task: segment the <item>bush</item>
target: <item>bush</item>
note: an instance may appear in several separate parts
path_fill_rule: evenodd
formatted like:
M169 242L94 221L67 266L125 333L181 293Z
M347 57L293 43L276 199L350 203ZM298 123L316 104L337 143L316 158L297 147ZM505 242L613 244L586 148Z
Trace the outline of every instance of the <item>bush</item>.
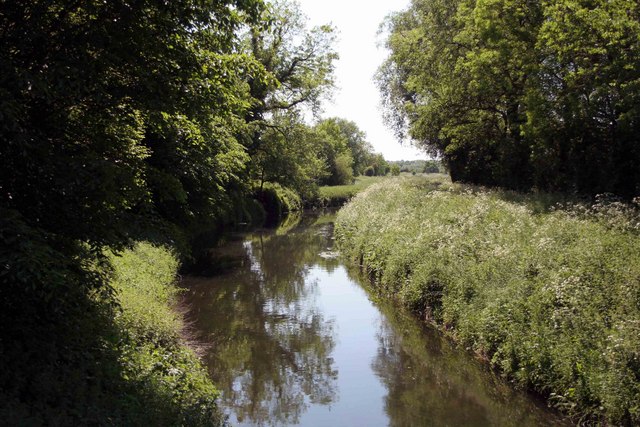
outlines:
M288 213L298 211L302 209L302 202L300 196L293 190L283 187L276 183L265 183L262 189L257 191L256 198L262 205L266 213L266 221L269 225L275 223Z
M346 153L342 153L336 157L335 162L335 173L334 182L338 185L347 185L353 183L353 160L350 154Z
M394 180L373 186L356 196L338 215L335 236L341 251L364 268L379 291L399 300L419 315L437 324L460 344L475 351L520 385L532 388L548 396L550 403L568 412L620 424L633 425L640 423L640 225L636 209L617 203L599 204L593 207L567 205L562 209L551 209L546 195L528 196L456 186L437 187L436 182L414 179Z

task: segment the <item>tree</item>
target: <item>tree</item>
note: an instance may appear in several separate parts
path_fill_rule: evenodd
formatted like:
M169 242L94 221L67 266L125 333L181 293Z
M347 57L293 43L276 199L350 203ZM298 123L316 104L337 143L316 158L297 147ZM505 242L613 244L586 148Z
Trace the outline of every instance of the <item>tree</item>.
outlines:
M536 2L486 0L475 2L415 1L409 11L391 18L389 24L393 29L388 45L394 53L379 74L378 79L389 106L396 105L390 111L400 116L394 120L401 127L405 125L404 110L409 116L411 136L429 149L432 154L442 155L448 164L454 179L504 185L520 188L526 187L528 150L522 149L520 125L526 120L520 105L528 76L535 61L531 28L539 24L540 15ZM395 93L403 94L409 100L408 105L401 104ZM419 60L413 58L413 52L418 52ZM405 72L407 79L401 77Z
M334 62L338 57L333 48L335 37L333 27L326 25L307 29L306 19L296 1L278 0L271 3L264 13L261 21L247 29L242 36L243 51L259 61L271 78L267 79L259 78L249 80L250 93L255 100L247 115L247 121L254 125L249 144L249 153L253 154L260 146L264 129L277 125L271 121L273 115L284 112L301 111L304 107L317 112L323 99L334 86L333 76Z
M558 189L568 188L583 193L614 192L629 198L640 194L640 146L638 139L640 132L640 43L640 6L637 2L624 0L609 1L600 0L591 2L580 1L544 2L544 21L538 35L538 46L542 60L535 84L528 93L529 114L524 130L532 146L532 160L537 168L535 179L538 186Z
M347 137L342 131L341 127L336 119L326 119L317 123L313 128L316 133L316 139L319 149L319 153L326 166L328 173L321 181L321 185L341 185L350 183L353 177L353 158L349 150Z
M182 214L200 210L213 210L225 196L224 185L229 183L238 171L244 155L233 137L233 128L249 101L241 85L246 71L260 78L259 69L247 58L234 54L234 33L248 12L256 15L259 3L251 1L235 7L231 1L207 3L188 1L168 7L152 2L148 5L92 1L70 4L60 1L14 1L2 3L0 17L2 29L0 34L2 117L0 154L3 160L0 182L2 206L19 212L27 223L51 232L98 246L123 243L132 224L138 224L156 209L171 221L176 210L166 207L171 202L180 205Z
M389 58L378 72L377 80L382 92L387 121L400 137L407 134L434 155L442 158L454 180L519 189L537 188L594 193L608 191L631 197L640 191L637 107L640 47L638 43L640 6L631 0L595 1L565 0L556 2L515 0L414 0L408 9L387 18Z
M304 198L311 198L316 192L317 184L329 174L328 168L321 155L321 147L316 133L295 114L283 112L274 114L272 118L273 127L266 128L262 137L262 144L254 154L252 159L254 173L258 181L260 192L266 182L278 183L285 187L293 189Z
M427 160L424 165L423 173L439 173L440 171L440 162L436 160Z
M397 176L400 175L400 169L399 165L395 164L392 164L390 169L393 176Z
M104 251L120 249L155 225L155 231L191 226L198 217L213 215L214 222L231 203L231 194L242 185L240 177L248 156L235 136L244 132L246 110L252 105L246 81L264 79L261 65L237 51L236 32L245 22L255 22L262 12L261 0L110 1L14 0L0 3L0 209L0 323L4 324L0 355L1 413L6 414L17 405L26 411L18 416L43 420L52 407L63 413L60 418L73 425L81 415L65 406L77 397L93 412L102 392L114 394L125 389L109 381L122 377L115 343L121 332L109 330L117 303L109 287ZM32 393L34 383L54 392ZM70 385L85 386L82 390L70 389ZM60 378L69 371L73 379Z
M306 18L302 13L298 2L282 0L270 3L268 9L264 11L261 21L247 28L241 35L243 52L254 58L263 66L269 78L249 78L248 83L253 102L245 117L250 126L244 143L251 158L250 173L261 191L265 182L274 182L292 189L305 197L312 195L319 180L328 175L324 163L318 159L318 148L312 144L318 140L304 123L305 112L309 110L317 112L323 99L333 87L333 64L337 57L332 45L335 37L333 28L328 25L307 29Z
M347 147L353 160L353 172L354 176L360 175L368 165L371 155L373 152L373 147L366 139L366 134L361 130L359 128L355 122L340 118L332 118L328 119L337 125L340 130L341 135L346 138Z
M341 153L336 157L335 162L335 182L338 182L342 184L352 184L354 175L353 170L353 158L349 152L346 151Z
M390 167L387 161L385 160L383 154L377 153L372 155L370 161L374 171L374 176L385 176L390 171Z

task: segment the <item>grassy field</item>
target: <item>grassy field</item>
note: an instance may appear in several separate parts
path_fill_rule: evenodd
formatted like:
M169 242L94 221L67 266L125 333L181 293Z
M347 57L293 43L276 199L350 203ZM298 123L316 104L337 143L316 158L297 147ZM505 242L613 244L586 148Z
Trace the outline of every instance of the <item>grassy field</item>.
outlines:
M374 184L385 181L392 178L389 176L377 176L375 177L361 176L356 178L354 184L337 186L326 186L320 187L318 200L314 202L314 204L325 207L333 207L342 206L357 194ZM445 180L449 179L446 175L434 174L429 176L433 178L436 177L441 180ZM407 174L409 177L411 174Z
M640 217L637 208L605 200L591 206L568 204L563 207L554 204L558 199L548 195L529 195L485 190L418 178L388 179L363 191L339 212L336 224L336 239L342 253L365 269L379 293L398 300L426 320L436 325L461 345L475 352L519 386L537 390L549 398L549 403L585 422L640 425Z

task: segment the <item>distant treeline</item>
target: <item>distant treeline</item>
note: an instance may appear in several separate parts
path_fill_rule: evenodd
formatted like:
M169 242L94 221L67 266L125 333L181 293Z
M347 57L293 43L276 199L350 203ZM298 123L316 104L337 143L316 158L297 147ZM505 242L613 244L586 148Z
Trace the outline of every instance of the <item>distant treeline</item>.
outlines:
M407 134L433 154L442 158L454 180L517 189L541 189L586 194L609 192L632 198L640 193L640 5L636 0L555 1L493 0L413 0L407 10L390 16L387 21L388 36L386 44L392 54L378 72L377 79L383 94L388 121L402 138Z
M397 167L398 172L421 173L443 173L445 172L444 168L439 160L400 160L398 161L389 161L389 165L390 165L393 173L394 166L398 166Z

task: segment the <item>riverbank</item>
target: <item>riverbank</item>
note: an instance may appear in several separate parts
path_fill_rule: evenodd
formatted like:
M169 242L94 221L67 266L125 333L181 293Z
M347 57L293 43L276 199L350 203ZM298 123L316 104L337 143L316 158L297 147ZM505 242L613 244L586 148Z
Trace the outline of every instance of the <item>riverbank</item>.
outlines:
M178 425L217 426L223 424L216 402L218 393L189 343L178 302L181 291L175 286L179 261L176 256L165 247L140 242L116 255L110 253L86 266L84 271L91 272L101 286L91 291L76 287L70 287L59 292L52 286L53 300L64 310L53 314L40 309L32 313L15 313L11 323L5 325L11 336L0 339L0 359L3 363L3 373L0 377L0 418L8 425ZM65 294L64 305L58 303L54 291ZM61 265L67 281L74 284L66 266ZM47 263L33 267L51 271ZM56 276L50 273L47 277L51 283ZM47 316L45 320L36 316Z
M122 310L114 321L124 333L119 348L124 377L148 400L133 411L140 420L155 425L207 425L214 426L223 424L216 402L219 394L189 342L185 322L178 305L181 291L176 285L179 262L177 256L165 247L138 241L133 248L125 251L119 256L113 255L109 257L113 268L112 283Z
M341 252L365 270L380 293L397 299L424 319L434 324L461 345L477 353L519 386L535 390L548 397L549 404L583 420L629 425L640 423L640 237L637 213L619 203L602 203L588 208L574 205L564 209L552 209L554 197L544 195L532 196L484 190L420 178L405 178L388 181L372 186L355 197L338 215L335 234Z
M210 261L219 267L217 273L206 276L185 276L182 282L188 291L185 295L193 330L213 345L202 357L222 393L220 406L232 423L241 425L356 426L421 426L428 420L431 425L528 427L569 425L527 393L510 389L508 384L495 376L463 349L457 348L433 329L424 327L410 312L371 293L370 287L356 269L346 265L333 249L333 225L335 215L331 212L307 211L295 225L234 233L210 251Z

